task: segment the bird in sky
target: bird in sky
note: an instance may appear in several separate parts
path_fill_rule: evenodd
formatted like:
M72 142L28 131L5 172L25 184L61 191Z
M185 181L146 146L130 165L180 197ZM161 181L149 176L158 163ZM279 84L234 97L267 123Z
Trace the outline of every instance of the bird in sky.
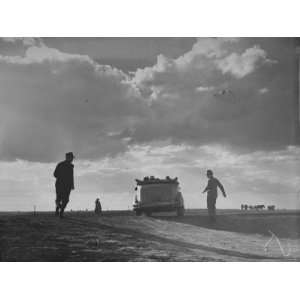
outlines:
M214 92L214 97L221 97L229 95L231 95L232 99L232 100L236 101L236 97L235 95L231 89L223 89L219 91L215 93Z
M232 94L233 96L233 92L229 89L223 89L219 91L214 94L215 97L222 96L228 94Z

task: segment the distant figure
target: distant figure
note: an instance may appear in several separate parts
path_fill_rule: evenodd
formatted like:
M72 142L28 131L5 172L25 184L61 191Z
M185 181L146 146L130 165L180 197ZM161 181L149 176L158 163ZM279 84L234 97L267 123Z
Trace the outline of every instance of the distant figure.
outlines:
M74 166L72 163L74 156L72 152L65 153L65 160L59 163L58 164L54 172L54 176L56 179L55 188L56 186L56 208L55 215L59 215L62 219L66 206L69 201L70 192L74 189L74 176L73 172Z
M203 193L207 192L207 205L209 218L212 223L216 222L216 206L215 208L216 203L217 195L218 197L217 187L219 187L222 192L223 196L226 197L226 194L223 186L218 179L213 176L213 172L211 170L207 170L208 183L206 188L204 189Z
M95 202L95 212L98 216L99 215L102 213L102 208L101 203L99 198L97 198Z
M241 206L241 210L247 210L248 209L248 205L246 204L242 204Z
M138 200L138 187L135 187L134 190L135 194L134 195L134 205L137 205L139 201Z
M259 210L263 210L265 207L265 205L255 205L254 208L258 211Z
M271 211L274 211L275 209L275 205L270 205L266 207L268 208L267 209Z

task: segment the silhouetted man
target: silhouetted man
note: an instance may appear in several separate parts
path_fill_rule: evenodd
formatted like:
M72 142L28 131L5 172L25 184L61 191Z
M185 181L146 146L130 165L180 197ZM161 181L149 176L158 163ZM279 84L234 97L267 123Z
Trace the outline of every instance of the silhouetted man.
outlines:
M70 193L74 188L74 176L73 172L74 166L72 163L74 156L72 152L70 152L65 154L65 160L59 163L58 164L54 172L54 176L56 179L55 188L56 186L56 210L55 214L61 216L59 217L63 217L63 214L69 200Z
M211 222L216 222L216 200L218 196L218 193L217 188L219 187L222 192L223 196L226 197L225 189L218 179L213 176L213 172L211 170L207 170L208 183L206 188L204 189L203 193L207 192L207 205L209 218Z

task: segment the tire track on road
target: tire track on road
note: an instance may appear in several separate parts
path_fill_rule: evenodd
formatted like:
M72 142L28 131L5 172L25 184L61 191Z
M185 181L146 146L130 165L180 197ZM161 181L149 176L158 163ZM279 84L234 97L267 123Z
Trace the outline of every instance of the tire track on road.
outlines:
M88 227L92 226L95 228L109 229L122 234L130 234L135 237L167 244L173 245L185 249L187 248L195 250L201 250L215 253L221 255L232 257L242 258L252 260L263 260L272 261L276 260L285 261L297 261L296 259L290 258L277 257L265 256L257 254L246 253L234 250L219 248L198 244L177 240L175 240L150 233L146 233L141 231L130 228L122 228L111 225L105 224L98 222L84 221L81 219L66 217L65 220L77 225Z

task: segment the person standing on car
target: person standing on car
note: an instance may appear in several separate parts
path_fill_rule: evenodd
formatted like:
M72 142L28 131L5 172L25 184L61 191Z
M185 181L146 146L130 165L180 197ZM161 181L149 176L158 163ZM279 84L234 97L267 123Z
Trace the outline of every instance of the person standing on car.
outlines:
M206 187L203 192L203 193L207 193L207 206L209 218L212 223L216 223L216 202L218 195L218 186L221 191L224 197L226 197L226 193L224 188L223 186L218 179L213 176L213 171L211 170L207 170L208 183Z
M72 163L74 156L72 152L65 153L65 160L59 163L56 167L54 172L54 176L56 179L55 188L56 186L56 208L55 215L59 215L62 218L66 207L68 203L71 190L74 190L74 166Z

